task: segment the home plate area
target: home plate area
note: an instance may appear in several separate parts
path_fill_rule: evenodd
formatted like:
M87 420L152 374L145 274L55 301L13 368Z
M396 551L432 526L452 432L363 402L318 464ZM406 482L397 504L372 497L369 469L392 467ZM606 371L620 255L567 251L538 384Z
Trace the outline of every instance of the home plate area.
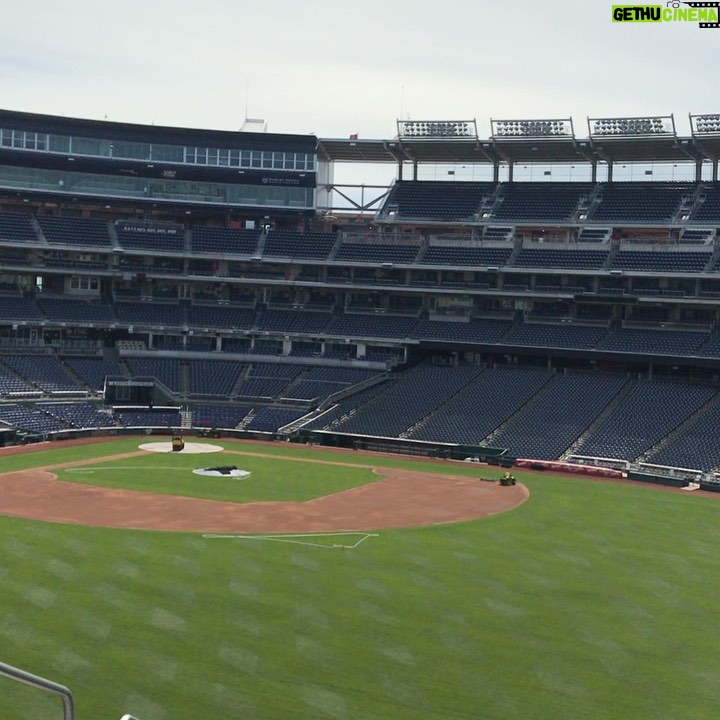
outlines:
M158 442L144 443L138 446L140 449L145 451L163 453L195 454L220 452L224 449L220 446L206 443L186 442L181 450L174 449L172 441Z
M240 469L235 466L215 466L217 467L200 468L193 470L193 474L208 477L222 477L245 478L249 477L252 474L248 471Z

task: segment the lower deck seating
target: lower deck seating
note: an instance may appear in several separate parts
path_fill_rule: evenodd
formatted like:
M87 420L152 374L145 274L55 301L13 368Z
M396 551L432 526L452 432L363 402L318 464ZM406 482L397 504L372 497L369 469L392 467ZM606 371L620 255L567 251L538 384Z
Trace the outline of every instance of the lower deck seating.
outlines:
M0 405L0 427L4 424L6 426L44 435L71 427L66 422L54 416L48 414L39 407L28 405L11 404L7 405Z
M419 440L468 444L480 444L495 430L512 416L550 380L553 374L543 369L526 368L515 369L501 368L482 372L461 392L440 407L420 424L408 432L409 437Z
M706 472L720 468L720 396L716 396L706 409L696 414L691 421L665 443L660 445L647 455L647 462L654 464L667 466L702 470Z
M114 416L111 410L94 403L82 402L84 403L46 403L38 404L37 407L48 415L56 418L63 422L70 428L77 429L118 427L120 423Z
M152 410L139 411L137 410L124 410L120 408L115 410L116 416L124 427L153 427L164 428L170 431L181 426L181 417L179 411L175 410L168 411Z
M306 424L307 429L435 442L508 448L509 456L545 460L558 459L570 453L576 456L597 456L709 471L720 465L720 384L664 379L638 379L611 373L557 373L545 368L502 366L490 369L467 364L455 367L426 364L388 376L354 368L312 367L271 362L243 364L244 380L238 375L237 385L249 394L247 402L207 402L191 405L193 427L273 432L308 413L320 399L340 389L351 391L360 381L378 379L377 383L347 396ZM116 408L113 412L95 402L19 401L0 401L0 426L46 435L61 430L98 427L156 427L171 432L182 425L179 410ZM216 363L234 367L234 361L186 362L186 367L214 374ZM302 407L282 407L292 401L306 400Z
M661 380L638 380L603 420L575 450L576 454L588 456L610 457L633 461L660 442L663 438L683 423L719 391L714 386Z
M493 445L500 447L509 447L521 452L523 456L535 459L553 460L561 456L600 414L618 393L626 381L624 376L611 374L588 376L584 374L556 374L529 406L522 410L493 437Z
M194 428L220 428L233 429L237 427L248 414L252 407L245 405L228 405L196 404L192 410L192 423Z
M422 365L407 374L396 384L358 409L354 414L339 423L335 429L340 432L395 437L405 432L459 392L479 375L482 369L475 366L466 366L453 368L440 366Z
M281 427L290 423L302 417L305 411L276 407L263 407L257 411L248 424L244 426L244 430L262 432L274 432Z

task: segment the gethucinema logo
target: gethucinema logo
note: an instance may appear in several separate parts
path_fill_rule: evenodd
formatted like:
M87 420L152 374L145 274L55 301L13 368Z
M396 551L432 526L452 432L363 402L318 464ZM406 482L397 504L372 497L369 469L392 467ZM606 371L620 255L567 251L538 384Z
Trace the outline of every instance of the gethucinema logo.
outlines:
M697 22L700 28L720 28L720 0L716 0L712 2L681 2L677 0L668 0L665 6L661 5L612 5L612 22Z

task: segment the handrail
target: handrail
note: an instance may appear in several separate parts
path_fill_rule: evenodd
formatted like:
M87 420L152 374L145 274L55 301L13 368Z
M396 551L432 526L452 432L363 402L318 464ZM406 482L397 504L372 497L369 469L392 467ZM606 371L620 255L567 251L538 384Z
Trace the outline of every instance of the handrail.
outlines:
M0 675L17 681L61 696L62 697L64 712L64 720L74 720L74 703L72 695L68 688L52 681L33 674L18 668L0 662Z

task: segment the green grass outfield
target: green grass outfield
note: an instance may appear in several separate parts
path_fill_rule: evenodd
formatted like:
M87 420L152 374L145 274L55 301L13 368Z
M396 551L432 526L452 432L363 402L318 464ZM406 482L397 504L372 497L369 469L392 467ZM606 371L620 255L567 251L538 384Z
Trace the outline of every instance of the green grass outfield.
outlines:
M720 694L720 606L716 589L720 575L720 499L643 486L518 472L532 493L529 501L512 512L466 523L409 530L382 530L351 550L266 540L209 540L195 534L86 528L0 517L0 660L67 685L74 692L77 720L115 720L128 711L142 720L301 720L484 719L701 720L716 716ZM118 474L103 457L136 449L140 438L0 458L0 472L98 456L94 474L63 473L63 479L235 500L299 499L375 480L366 469L287 461L288 457L487 475L491 470L463 464L439 464L280 445L220 444L265 455L265 459L231 454L181 456L154 454L121 462L134 470ZM62 716L60 699L0 678L0 719L37 720ZM253 471L250 480L220 481L192 476L190 468L230 463ZM160 478L157 468L174 463Z

